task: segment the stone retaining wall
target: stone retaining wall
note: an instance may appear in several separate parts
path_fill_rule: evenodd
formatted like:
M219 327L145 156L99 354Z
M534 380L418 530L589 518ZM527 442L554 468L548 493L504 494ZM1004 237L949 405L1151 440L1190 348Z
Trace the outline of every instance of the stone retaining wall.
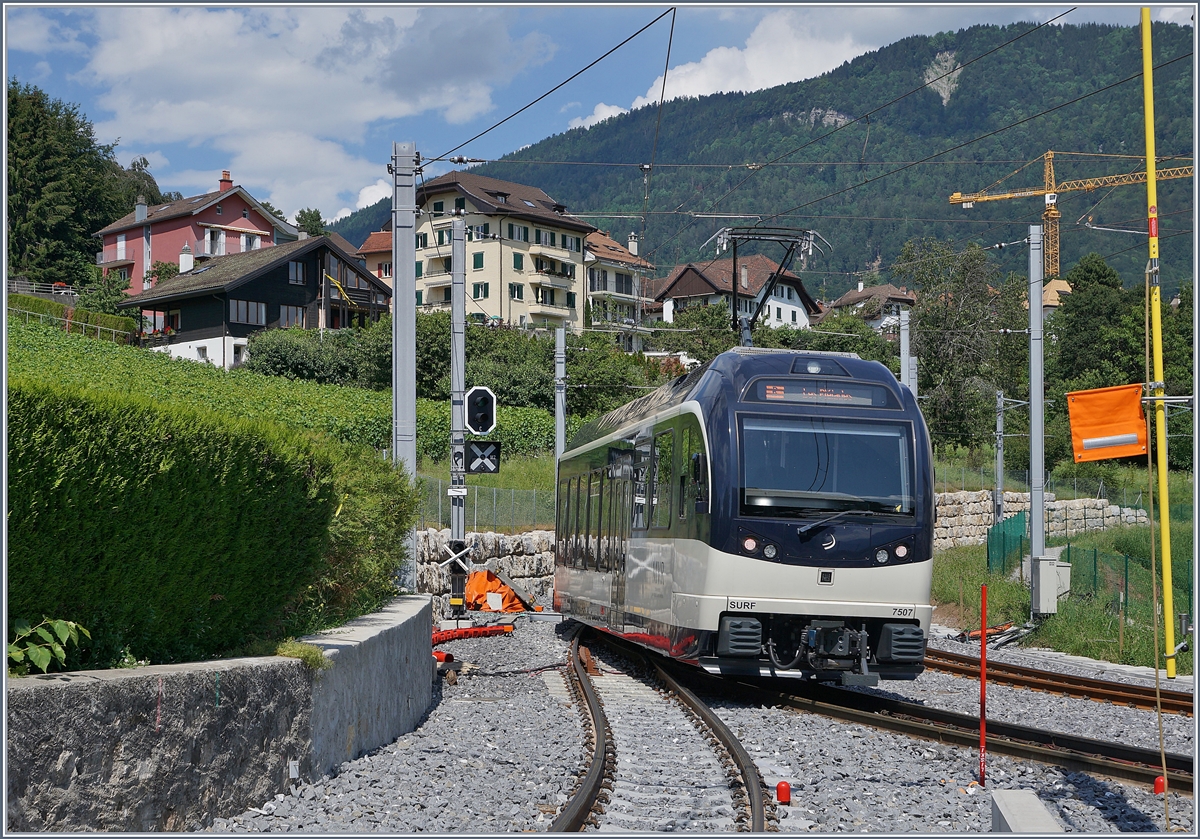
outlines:
M988 527L994 525L991 490L937 493L937 514L934 544L935 551L963 545L985 544ZM1105 529L1112 526L1147 523L1147 511L1110 504L1106 499L1092 499L1056 500L1054 493L1045 493L1046 537L1069 536L1083 531ZM1006 517L1030 509L1030 493L1004 492L1004 512Z
M264 657L37 676L8 680L6 687L7 830L16 831L102 830L128 832L197 829L255 806L288 789L293 761L299 778L313 781L342 763L414 729L432 700L431 607L429 597L398 598L382 611L305 640L324 648L334 666L316 676L295 658Z
M542 605L548 606L552 595L554 564L554 533L549 531L534 531L529 533L513 535L486 532L466 534L465 540L471 547L470 559L474 562L494 560L492 567L509 577ZM439 565L450 557L445 547L450 539L450 530L431 530L417 531L417 587L420 592L432 595L434 616L438 621L449 614L450 569Z

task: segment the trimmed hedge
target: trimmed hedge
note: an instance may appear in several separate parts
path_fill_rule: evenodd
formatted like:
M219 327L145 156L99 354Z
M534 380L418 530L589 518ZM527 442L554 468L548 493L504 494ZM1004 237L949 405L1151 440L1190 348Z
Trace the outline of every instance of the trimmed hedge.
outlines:
M70 332L85 333L83 326L90 325L132 334L138 329L135 319L128 317L95 312L79 308L72 309L62 303L31 295L8 294L8 307L67 320L69 311L72 325Z
M159 406L137 396L91 392L21 377L9 379L9 440L8 605L10 618L67 617L89 628L93 640L84 663L113 661L127 647L136 657L161 662L203 658L242 644L251 635L277 634L302 593L316 581L336 506L332 456L293 431L192 409Z
M367 446L338 442L314 430L330 427L350 438L379 418L355 416L354 388L323 387L224 370L101 341L84 340L48 326L13 322L9 327L10 429L9 618L51 616L76 620L93 632L94 643L76 665L107 666L126 647L136 658L160 662L215 655L258 639L268 640L328 628L375 609L396 593L395 574L407 557L403 541L415 517L417 497L407 477Z

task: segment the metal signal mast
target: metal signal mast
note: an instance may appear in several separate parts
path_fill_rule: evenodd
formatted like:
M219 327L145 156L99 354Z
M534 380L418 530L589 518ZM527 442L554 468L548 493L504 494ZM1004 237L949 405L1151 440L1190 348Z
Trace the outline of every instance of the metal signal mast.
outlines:
M1044 239L1044 252L1043 273L1046 280L1060 276L1059 222L1060 214L1056 207L1059 193L1078 191L1091 191L1095 189L1135 184L1146 184L1148 175L1145 170L1121 174L1056 182L1053 163L1055 151L1048 151L1040 157L1044 162L1044 186L1003 192L990 192L990 188L974 193L965 194L956 192L949 197L950 204L960 204L967 210L977 202L1041 196L1045 196L1045 209L1043 215ZM1193 177L1193 166L1157 170L1156 180Z

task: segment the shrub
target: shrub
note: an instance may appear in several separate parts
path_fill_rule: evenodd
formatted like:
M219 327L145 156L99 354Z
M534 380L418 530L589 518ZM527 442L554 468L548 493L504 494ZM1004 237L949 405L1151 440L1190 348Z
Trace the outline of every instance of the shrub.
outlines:
M79 663L108 663L127 647L137 657L159 662L207 657L242 642L250 634L282 631L287 608L317 579L321 560L330 547L330 523L335 509L333 457L297 432L193 409L160 406L138 396L93 392L19 377L9 380L9 614L13 619L48 614L65 615L92 628L92 647Z
M62 303L30 295L10 294L8 298L8 305L12 308L37 314L44 314L55 318L64 319L70 318L73 332L86 333L82 326L87 325L99 326L103 328L133 334L136 330L136 321L132 318L95 312L80 308L72 309Z

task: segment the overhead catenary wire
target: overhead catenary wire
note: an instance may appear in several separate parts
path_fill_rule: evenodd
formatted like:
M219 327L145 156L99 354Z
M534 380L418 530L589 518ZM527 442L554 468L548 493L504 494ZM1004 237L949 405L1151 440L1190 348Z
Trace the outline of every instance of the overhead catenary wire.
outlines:
M429 160L441 160L499 127L568 84L575 79L623 47L669 14L674 15L675 7L671 7L599 57L554 87L503 119L449 150Z

